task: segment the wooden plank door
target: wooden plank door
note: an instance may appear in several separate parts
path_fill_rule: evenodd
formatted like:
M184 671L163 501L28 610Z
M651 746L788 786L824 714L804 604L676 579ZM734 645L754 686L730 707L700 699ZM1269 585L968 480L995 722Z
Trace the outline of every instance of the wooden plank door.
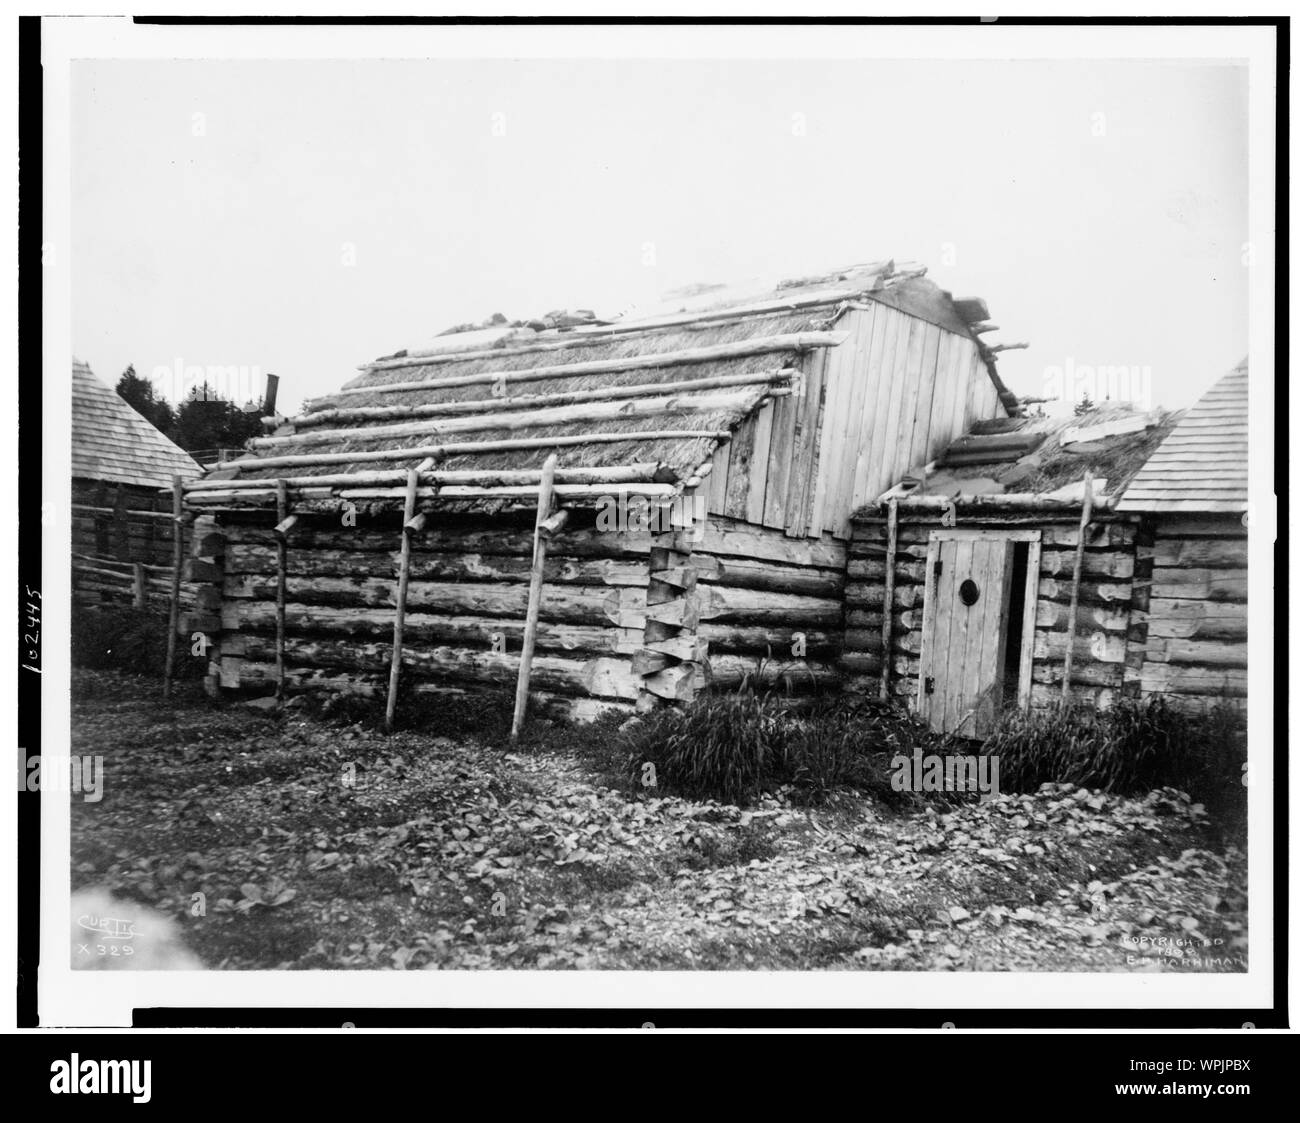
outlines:
M950 535L938 530L932 533L927 558L927 582L923 613L918 712L935 731L979 738L987 735L1001 712L1011 583L1013 541L994 532Z

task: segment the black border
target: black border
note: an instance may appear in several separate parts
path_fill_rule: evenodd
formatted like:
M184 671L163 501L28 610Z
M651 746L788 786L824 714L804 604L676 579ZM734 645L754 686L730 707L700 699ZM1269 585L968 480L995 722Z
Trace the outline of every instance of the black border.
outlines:
M22 16L19 21L19 80L18 375L18 540L18 586L15 591L18 713L17 745L19 777L26 775L24 753L38 752L41 741L41 676L22 669L25 652L21 645L28 582L40 586L42 547L41 519L42 389L42 354L43 116L39 18ZM17 969L16 1025L37 1025L37 965L39 961L40 824L40 795L18 787Z
M345 1021L364 1028L640 1027L648 1022L659 1028L834 1027L937 1028L947 1021L964 1028L1192 1029L1289 1026L1288 983L1289 712L1279 705L1287 738L1275 737L1274 832L1274 995L1270 1009L892 1009L673 1009L513 1008L509 1009L221 1008L172 1007L135 1010L136 1027L341 1027ZM40 451L42 435L41 364L42 116L41 18L25 15L19 19L19 465L19 596L19 609L25 604L24 579L40 573L41 533ZM976 26L986 23L978 17L631 17L181 16L133 16L135 23L163 26L551 26L555 25ZM1266 26L1276 28L1277 117L1276 154L1276 369L1285 369L1289 340L1289 124L1290 18L1281 16L1213 17L999 17L987 26ZM18 912L17 1025L38 1026L35 967L39 960L40 809L38 793L20 791L18 803ZM1275 691L1284 697L1287 691L1289 596L1285 580L1289 555L1288 528L1280 519L1274 569L1280 575L1275 616L1283 630L1274 645ZM18 670L18 752L41 744L40 676ZM1280 511L1285 512L1288 487L1276 446L1286 447L1286 435L1276 423L1288 416L1288 379L1276 380L1274 473Z

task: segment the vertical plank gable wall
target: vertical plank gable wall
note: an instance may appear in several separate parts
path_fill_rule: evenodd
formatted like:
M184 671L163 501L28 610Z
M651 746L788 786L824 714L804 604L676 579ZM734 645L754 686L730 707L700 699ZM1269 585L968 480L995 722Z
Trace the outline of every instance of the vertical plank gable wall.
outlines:
M839 537L848 537L850 514L896 484L910 467L927 464L976 419L1000 415L1001 407L973 340L880 304L848 314L837 326L854 331L853 339L827 353L825 422L821 433L815 526Z
M974 341L886 306L874 304L847 312L835 326L851 333L843 344L804 355L802 392L767 403L738 428L732 440L715 454L709 488L709 512L802 537L828 531L840 538L848 538L850 514L894 485L910 467L926 464L974 421L1003 413Z

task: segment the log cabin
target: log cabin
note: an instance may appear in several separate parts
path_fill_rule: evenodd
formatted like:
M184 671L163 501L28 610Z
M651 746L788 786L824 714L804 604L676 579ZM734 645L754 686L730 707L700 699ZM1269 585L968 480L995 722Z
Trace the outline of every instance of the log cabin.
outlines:
M141 607L149 600L165 601L170 595L172 566L175 554L172 488L174 479L196 480L203 472L197 463L97 377L86 363L73 359L72 372L71 461L72 472L71 521L74 599L80 604L133 603Z
M977 421L1014 418L1020 407L1000 379L984 301L954 298L915 269L887 261L746 292L701 289L659 313L610 323L583 312L509 324L500 316L367 363L352 380L250 443L248 454L184 486L184 506L195 522L191 577L207 586L182 631L202 630L212 639L209 689L288 692L327 688L385 699L390 723L400 698L416 693L514 689L516 728L529 704L579 719L688 701L701 689L761 681L799 692L835 687L844 677L846 587L863 579L850 565L853 514L911 471L919 471ZM852 661L857 674L871 669L864 649Z
M855 514L847 562L845 647L839 662L846 687L902 701L938 731L981 740L1009 708L1045 707L1067 700L1103 708L1122 698L1161 696L1178 709L1195 711L1245 697L1247 371L1243 362L1182 416L1109 406L1069 419L1012 417L978 421L924 469L905 477Z
M1248 438L1249 370L1245 358L1190 409L1135 477L1116 508L1120 513L1139 516L1152 543L1152 573L1139 689L1145 694L1160 695L1181 708L1198 709L1224 698L1239 700L1246 696L1247 652Z

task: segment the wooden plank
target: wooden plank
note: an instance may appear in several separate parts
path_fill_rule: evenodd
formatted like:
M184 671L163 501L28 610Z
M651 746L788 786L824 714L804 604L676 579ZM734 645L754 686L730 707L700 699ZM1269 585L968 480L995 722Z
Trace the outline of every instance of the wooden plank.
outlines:
M1026 582L1019 665L1018 672L1017 702L1020 709L1025 710L1029 706L1032 687L1033 653L1033 641L1037 620L1041 546L1039 541L1033 540L1029 543L1026 570Z
M748 497L752 474L756 419L751 413L740 425L732 441L723 513L728 516L747 521L748 507Z
M891 398L891 416L882 455L877 460L877 482L869 490L868 500L873 499L899 481L903 473L911 463L911 447L914 413L920 390L921 374L927 330L934 326L919 320L911 320L905 340L900 334L896 365L900 383L895 392L896 402Z
M845 521L857 506L867 501L867 490L879 473L879 464L885 453L885 435L889 420L891 396L898 391L899 373L897 359L901 335L904 350L912 321L909 317L892 309L883 309L872 343L865 379L866 391L856 438L850 440L849 455L845 461L845 490L841 495L840 517Z
M769 401L762 406L754 417L754 440L751 461L751 479L746 493L745 516L746 521L757 524L763 524L768 480L768 471L771 452L774 403Z
M772 416L770 447L765 471L766 485L764 506L761 519L757 520L770 527L784 529L786 525L789 484L795 454L794 439L801 400L797 395L778 399L770 405ZM801 373L800 380L801 392L807 394L806 379Z
M947 425L946 418L952 407L950 392L947 382L953 338L952 333L940 329L937 344L929 415L925 422L926 443L923 458L925 463L932 461L947 445Z
M710 514L722 515L725 511L726 493L731 452L731 442L730 438L720 444L713 455L712 461L713 469L708 478L707 488L708 494L708 510Z
M934 704L938 696L925 690L926 678L937 677L940 670L939 625L939 587L942 572L937 570L941 561L942 544L937 537L931 537L928 547L926 563L926 591L923 608L921 647L919 666L919 680L916 707L918 716L934 727L936 714ZM895 605L900 599L895 596Z
M919 321L906 317L900 322L894 342L893 354L882 374L888 378L882 387L878 405L882 413L883 429L873 425L872 432L876 442L868 451L868 461L863 472L856 477L853 501L854 508L875 498L890 486L893 480L889 478L896 455L902 403L906 394L907 360L913 334L920 334Z
M898 480L906 470L914 466L923 466L931 460L928 449L930 418L935 392L935 375L939 350L940 330L936 325L926 323L924 327L924 341L918 380L918 390L911 414L909 438L904 462L894 475Z
M937 689L943 693L944 732L957 729L964 715L961 709L964 683L966 651L970 622L968 613L957 611L957 588L964 575L971 569L975 544L968 539L945 543L940 603L948 617L947 638L943 680L937 684Z
M786 533L799 538L812 533L820 534L820 524L814 524L815 514L818 460L826 383L827 351L823 349L812 353L805 365L805 392L802 399L795 398L798 408L786 505Z
M843 519L845 480L854 471L849 449L860 442L855 435L855 424L867 386L868 359L876 332L882 330L888 311L873 305L870 309L852 312L853 337L849 344L828 355L827 365L828 391L824 423L819 487L821 491L822 516L815 529L838 531Z
M977 738L987 736L1002 710L1007 634L1011 596L1010 573L1014 546L1010 541L985 546L982 566L983 580L976 578L982 590L981 600L989 598L990 604L983 617L980 634L974 635L968 644L967 659L974 662L978 676L976 693L967 699L967 705L973 707L975 713L972 731Z

